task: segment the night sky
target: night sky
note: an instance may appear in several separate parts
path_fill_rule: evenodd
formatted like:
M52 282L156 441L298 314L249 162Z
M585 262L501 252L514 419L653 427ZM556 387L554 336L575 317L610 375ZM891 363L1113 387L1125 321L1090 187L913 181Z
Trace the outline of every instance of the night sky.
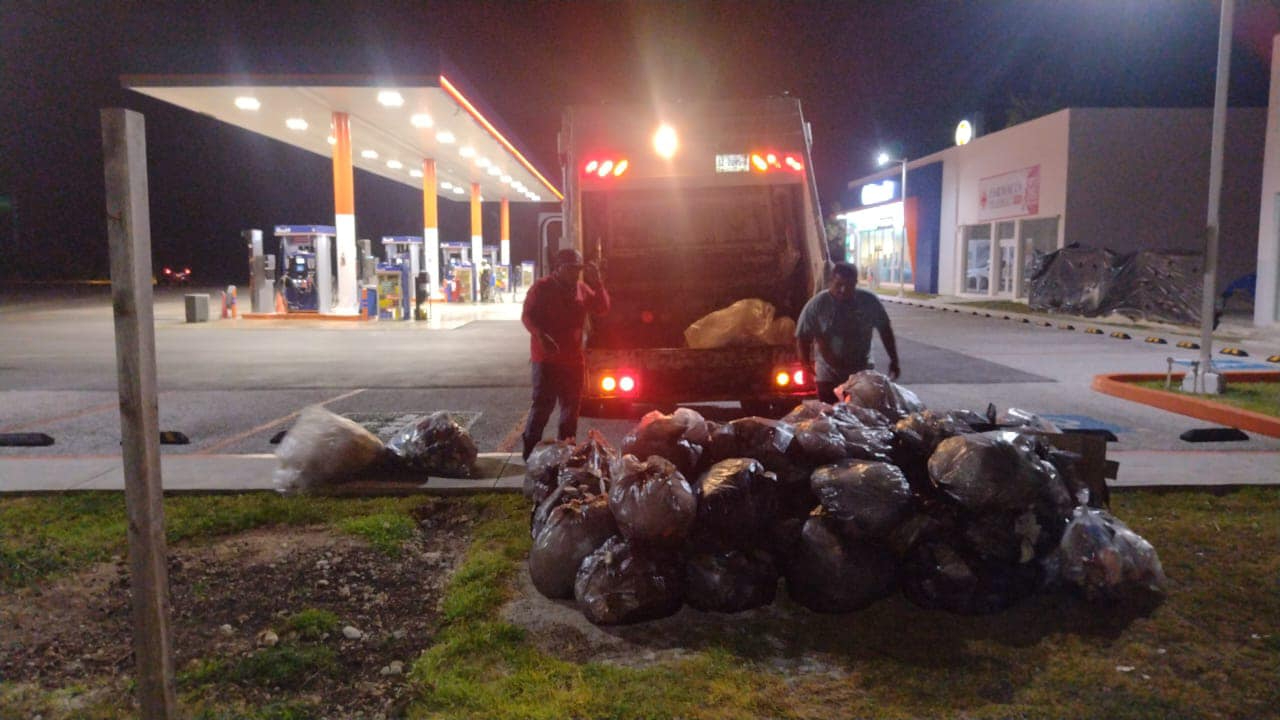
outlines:
M261 2L250 3L0 2L0 195L14 198L17 218L0 213L0 278L102 278L107 272L99 108L128 107L146 116L155 265L191 265L198 283L244 282L241 229L287 223L332 224L331 161L120 89L121 73L413 73L431 47L453 60L548 177L559 178L556 137L564 105L601 102L643 102L650 98L725 99L787 94L800 98L814 133L813 163L825 211L841 200L846 181L872 172L877 149L918 157L947 147L957 120L978 115L987 132L1068 106L1208 106L1212 105L1219 5L1208 0L1138 0L915 2ZM1280 30L1280 0L1237 0L1229 102L1240 107L1266 105L1272 36ZM421 234L420 192L356 171L357 236ZM513 256L532 259L536 212L557 206L513 210ZM463 239L469 235L466 203L441 201L442 239ZM497 243L497 203L485 213L486 243Z

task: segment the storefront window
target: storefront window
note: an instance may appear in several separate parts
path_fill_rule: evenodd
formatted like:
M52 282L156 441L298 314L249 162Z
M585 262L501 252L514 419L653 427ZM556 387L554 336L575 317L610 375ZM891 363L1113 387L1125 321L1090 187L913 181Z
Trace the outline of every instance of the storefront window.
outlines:
M1031 278L1047 254L1056 250L1058 243L1058 218L1036 218L1022 221L1021 233L1022 243L1022 281L1019 297L1027 297Z
M963 230L964 246L964 290L968 293L988 293L990 289L991 251L991 225L983 225L965 226Z

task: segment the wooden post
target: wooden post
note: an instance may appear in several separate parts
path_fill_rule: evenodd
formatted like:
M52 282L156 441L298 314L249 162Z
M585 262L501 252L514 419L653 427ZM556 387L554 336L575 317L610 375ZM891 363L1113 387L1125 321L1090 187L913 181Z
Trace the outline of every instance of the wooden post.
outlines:
M114 108L101 110L106 188L106 206L117 362L134 631L134 645L141 716L150 720L170 720L178 717L175 689L160 464L151 259L144 117L135 112Z

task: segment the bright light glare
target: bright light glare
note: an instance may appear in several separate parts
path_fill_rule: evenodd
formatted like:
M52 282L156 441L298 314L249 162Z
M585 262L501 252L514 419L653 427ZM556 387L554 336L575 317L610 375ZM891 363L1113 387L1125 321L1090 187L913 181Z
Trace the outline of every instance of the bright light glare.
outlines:
M388 107L399 107L403 105L404 101L400 93L392 90L383 90L378 92L377 97L377 101L381 104Z
M792 375L793 382L797 385L803 385L805 382L805 375L804 370L795 370Z
M416 169L412 169L408 172L410 176L416 178L422 178L424 175L422 170Z
M286 127L292 130L299 131L305 131L309 126L305 119L299 118L288 118L286 121Z
M361 152L361 157L368 159L377 159L379 154L375 151L370 149L366 149Z
M676 130L669 125L663 124L658 128L653 137L653 142L655 150L661 157L669 159L675 155L679 145Z
M776 374L775 381L778 386L785 386L789 384L791 379L789 374L785 371L781 371Z
M613 170L613 176L621 176L628 169L629 161L625 159L621 159L616 165Z
M495 177L501 175L501 170L496 166L491 165L486 172L490 175Z
M613 392L617 387L616 379L610 376L607 376L601 379L601 389L606 392Z
M330 135L328 136L327 137L327 143L331 145L335 145L336 143L336 139L334 136Z
M758 170L762 172L767 170L768 166L763 157L758 154L752 154L751 161L754 167Z
M890 156L886 153L882 152L877 155L877 165L882 166L890 162Z
M433 126L433 121L430 115L425 113L419 113L411 116L410 121L413 126L419 128L429 128Z
M451 190L454 186L450 181L444 181L440 183L441 189L447 190Z
M613 164L612 160L605 160L600 166L597 173L600 177L605 177L613 170Z
M436 140L443 144L452 144L456 139L453 133L446 131L441 131L436 133Z
M473 147L469 146L464 146L459 149L459 152L462 157L469 158L476 156L476 151Z
M619 389L627 393L632 392L635 388L635 380L629 376L623 376L619 382Z
M459 186L455 186L452 191L456 194L464 194L464 191L465 192L463 188Z
M599 160L593 160L588 162L584 169L585 173L594 173L598 169L599 165Z
M401 162L393 159L386 162L387 168L396 169L401 169L403 166Z
M240 96L235 98L234 103L236 107L242 110L252 111L256 111L260 109L261 105L257 98L249 96Z
M500 177L500 181L505 184L511 184L512 180L511 176L505 174Z

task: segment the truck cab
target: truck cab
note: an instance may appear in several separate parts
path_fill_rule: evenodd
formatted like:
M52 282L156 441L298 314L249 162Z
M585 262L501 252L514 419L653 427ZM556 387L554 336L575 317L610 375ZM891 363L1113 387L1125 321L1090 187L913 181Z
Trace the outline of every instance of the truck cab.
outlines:
M685 331L694 321L743 299L761 299L773 305L776 317L796 319L805 302L821 287L828 259L811 167L809 132L797 99L785 97L754 101L690 103L667 107L576 107L566 110L561 138L566 183L565 242L599 264L613 303L609 315L592 319L587 336L585 405L648 403L664 406L693 401L737 400L749 411L786 406L813 392L812 378L803 376L792 340L770 344L746 338L727 347L695 349L686 346Z

